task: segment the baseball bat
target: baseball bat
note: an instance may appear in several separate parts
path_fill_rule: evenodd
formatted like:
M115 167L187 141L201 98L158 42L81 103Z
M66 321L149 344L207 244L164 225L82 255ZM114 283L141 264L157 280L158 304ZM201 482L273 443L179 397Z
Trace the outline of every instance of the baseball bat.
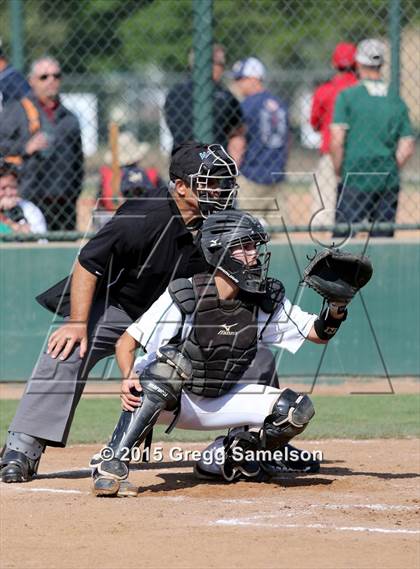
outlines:
M119 128L118 124L114 122L109 122L109 144L111 151L112 163L111 161L112 176L111 183L113 200L114 204L118 205L119 201L120 193L120 182L121 176L119 160L119 147L118 143L119 133Z

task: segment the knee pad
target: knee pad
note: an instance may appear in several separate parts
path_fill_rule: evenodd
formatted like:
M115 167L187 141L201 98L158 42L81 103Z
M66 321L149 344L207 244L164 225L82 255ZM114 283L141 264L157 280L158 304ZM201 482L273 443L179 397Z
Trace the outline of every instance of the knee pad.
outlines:
M272 449L281 447L286 444L294 437L304 431L315 412L312 402L308 396L297 393L291 389L287 388L281 393L274 406L272 413L265 419L262 431L262 439L264 448Z
M171 346L166 346L159 349L156 353L156 360L146 366L141 375L141 383L145 397L156 397L164 402L162 409L171 410L176 408L182 388L183 382L192 378L192 365L188 358L183 355L180 351Z

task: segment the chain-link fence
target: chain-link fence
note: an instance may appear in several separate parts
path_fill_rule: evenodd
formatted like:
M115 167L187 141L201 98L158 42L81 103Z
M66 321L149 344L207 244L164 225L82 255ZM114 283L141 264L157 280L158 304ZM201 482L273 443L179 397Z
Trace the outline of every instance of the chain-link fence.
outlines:
M418 153L404 164L412 150L411 138L420 128L419 94L420 12L416 0L201 0L0 0L0 90L3 110L0 119L0 154L19 165L19 201L12 175L0 175L1 234L3 238L41 231L43 214L48 231L87 231L95 207L111 217L120 199L143 190L128 181L134 165L145 169L152 188L164 184L168 176L168 161L173 143L204 134L225 145L240 163L241 207L258 206L259 215L277 229L318 230L340 223L390 222L381 233L390 236L394 228L419 228ZM355 50L351 45L372 37L381 43L365 45L359 54L358 79L354 69ZM30 87L16 69L29 76ZM52 59L40 61L47 53ZM59 105L54 95L60 91Z

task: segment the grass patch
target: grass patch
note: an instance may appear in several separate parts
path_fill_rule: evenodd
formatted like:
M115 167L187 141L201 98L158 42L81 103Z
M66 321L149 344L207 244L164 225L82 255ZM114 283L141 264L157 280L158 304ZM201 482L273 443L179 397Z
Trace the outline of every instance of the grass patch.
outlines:
M304 438L351 438L358 439L420 437L420 395L415 394L385 395L371 395L317 396L313 396L316 414L304 434Z
M352 438L356 439L379 438L399 438L420 436L420 395L403 394L401 395L356 395L334 396L312 396L317 413L308 428L299 438L313 439L328 438ZM120 403L117 399L83 399L78 407L68 443L105 443L112 432L120 412ZM175 430L169 435L164 434L165 427L156 427L154 440L199 441L209 440L220 432ZM3 440L18 403L16 400L1 400L0 405L0 435Z

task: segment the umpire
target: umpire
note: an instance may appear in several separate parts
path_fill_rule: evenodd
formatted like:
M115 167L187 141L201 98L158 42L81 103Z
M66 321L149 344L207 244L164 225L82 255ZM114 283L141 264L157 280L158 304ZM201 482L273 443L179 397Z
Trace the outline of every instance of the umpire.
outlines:
M170 166L170 180L168 192L161 197L130 200L120 207L116 214L81 251L75 265L70 286L68 277L38 297L43 306L67 318L66 322L50 336L46 350L41 353L9 429L3 458L1 476L3 482L26 482L36 473L41 456L46 446L65 446L75 410L83 391L89 372L98 361L114 353L115 343L127 327L147 310L164 291L172 278L189 277L206 269L207 265L195 246L191 230L197 227L202 218L213 211L231 207L237 191L236 177L238 173L236 164L220 144L209 145L189 142L174 149ZM269 375L273 373L273 359L268 358ZM262 370L260 362L255 369Z

